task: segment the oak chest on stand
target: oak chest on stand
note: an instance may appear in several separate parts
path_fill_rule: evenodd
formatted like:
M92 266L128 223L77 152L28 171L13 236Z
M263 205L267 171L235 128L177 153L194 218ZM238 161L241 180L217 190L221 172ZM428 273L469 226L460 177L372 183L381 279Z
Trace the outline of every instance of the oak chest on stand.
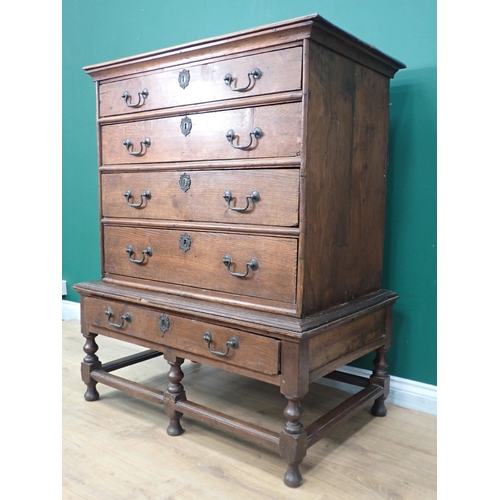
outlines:
M303 482L299 467L308 449L341 422L370 403L374 415L383 416L390 385L385 354L391 343L391 312L398 295L381 287L383 253L390 80L404 65L314 15L84 68L96 82L102 267L102 281L76 284L81 297L81 327L85 342L81 376L87 387L85 400L98 400L97 383L102 383L163 405L169 420L167 432L171 436L181 435L183 415L234 433L279 453L286 463L285 484L295 488ZM182 363L186 359L274 385L283 397L283 431L276 433L189 400L189 386L183 387ZM306 428L301 424L301 401L312 383L324 376L360 386L361 390ZM164 392L120 377L110 372L160 355L165 357L168 379ZM143 353L103 364L97 356L97 334L147 347ZM374 350L374 373L367 379L344 374L335 370Z

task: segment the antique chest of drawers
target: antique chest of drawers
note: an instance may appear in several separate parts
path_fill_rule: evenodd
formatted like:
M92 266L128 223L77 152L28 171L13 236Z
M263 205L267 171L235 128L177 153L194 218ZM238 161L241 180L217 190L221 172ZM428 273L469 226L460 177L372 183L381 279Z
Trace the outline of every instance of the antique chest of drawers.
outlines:
M81 326L85 341L82 374L88 402L99 399L96 383L100 382L163 405L169 421L168 435L182 435L181 416L197 419L277 451L286 462L285 484L295 488L303 482L299 468L308 448L343 420L371 403L373 415L383 416L390 385L385 354L391 343L391 312L398 295L381 287L383 253L390 80L404 65L330 24L317 14L285 22L84 68L96 83L101 231L102 281L74 285L81 296ZM282 433L276 433L190 401L181 366L186 359L272 384L283 395L284 421ZM301 402L311 384L324 376L361 386L358 392L308 427L301 425ZM169 383L163 392L109 373L116 369L160 355L165 357ZM148 348L139 355L102 364L97 355L96 335L105 335ZM338 368L374 350L374 372L368 379L345 375Z

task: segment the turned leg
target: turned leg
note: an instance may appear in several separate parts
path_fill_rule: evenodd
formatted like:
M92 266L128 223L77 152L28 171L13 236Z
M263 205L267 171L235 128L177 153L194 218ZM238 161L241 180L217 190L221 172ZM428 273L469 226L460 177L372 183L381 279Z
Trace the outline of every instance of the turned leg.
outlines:
M301 399L289 399L283 414L287 420L283 430L279 438L280 454L288 466L284 476L284 483L288 486L293 488L298 487L302 484L302 476L299 469L299 466L306 454L307 434L299 420L303 412L300 402Z
M375 400L370 412L375 416L381 417L387 415L387 410L385 404L386 399L389 394L390 386L390 378L386 370L388 366L386 355L387 349L385 345L376 350L376 355L373 364L375 368L370 379L370 384L381 385L384 389L384 394Z
M164 408L167 415L171 420L167 429L167 434L171 436L177 436L182 434L184 430L180 424L180 419L183 414L175 409L175 403L181 400L185 400L185 392L181 382L184 376L181 366L184 361L182 358L175 358L175 361L168 361L170 368L168 375L169 383L168 387L164 395Z
M84 334L86 341L83 350L86 354L81 365L81 374L83 382L87 385L87 390L84 396L86 401L95 401L99 399L99 394L95 387L97 383L91 376L91 372L102 367L97 355L95 354L98 350L98 346L95 340L97 334Z

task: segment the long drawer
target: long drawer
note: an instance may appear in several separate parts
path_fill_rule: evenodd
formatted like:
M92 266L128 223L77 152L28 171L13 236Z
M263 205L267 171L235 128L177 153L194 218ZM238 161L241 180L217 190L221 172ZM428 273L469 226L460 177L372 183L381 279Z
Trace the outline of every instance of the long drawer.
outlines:
M301 154L301 116L302 106L300 102L266 106L203 113L105 125L101 126L102 165L189 161L281 157L295 157Z
M302 75L302 47L293 48L196 65L191 65L147 73L108 83L102 83L99 88L99 111L101 117L222 100L233 99L245 96L253 96L281 92L300 90Z
M90 297L82 297L82 322L135 338L147 340L214 360L271 375L278 374L280 367L280 341L250 333L162 312L117 301Z
M296 226L298 222L298 205L299 169L254 170L239 170L211 171L128 172L103 174L101 180L103 217L157 219L181 221L223 222L277 226Z
M197 231L184 231L169 229L160 229L114 226L103 226L104 242L104 272L115 276L122 276L175 284L241 295L291 303L295 300L297 260L297 240L293 238L283 238Z

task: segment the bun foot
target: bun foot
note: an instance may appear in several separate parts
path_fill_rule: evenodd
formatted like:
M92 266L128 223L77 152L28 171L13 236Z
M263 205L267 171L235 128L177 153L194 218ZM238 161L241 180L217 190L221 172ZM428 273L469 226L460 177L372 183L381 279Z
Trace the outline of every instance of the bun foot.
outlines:
M84 395L85 400L89 402L98 400L100 396L98 392L95 387L88 387L88 388Z
M184 433L184 430L181 425L179 420L177 419L172 419L170 422L169 426L167 428L167 434L170 436L178 436Z
M299 464L289 464L284 476L284 481L285 485L292 488L296 488L302 485L303 479L299 469Z
M384 398L382 397L375 400L373 406L371 407L371 411L372 415L379 417L385 417L387 413L387 409L384 403Z

